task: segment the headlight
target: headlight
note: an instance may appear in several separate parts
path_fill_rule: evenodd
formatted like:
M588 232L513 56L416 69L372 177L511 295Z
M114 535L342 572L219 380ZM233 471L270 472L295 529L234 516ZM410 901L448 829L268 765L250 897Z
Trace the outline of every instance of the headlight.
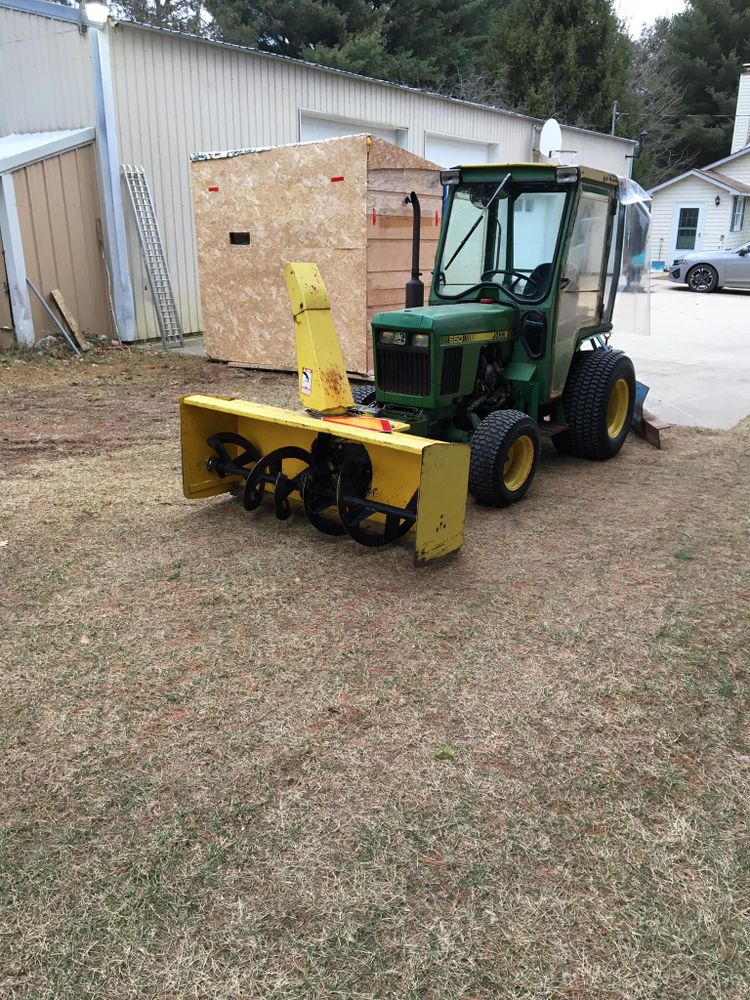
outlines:
M405 332L401 331L381 330L378 334L378 343L385 345L403 346L406 344L407 336Z
M424 333L416 333L412 335L412 347L424 349L429 348L429 335Z
M461 180L461 173L460 169L453 169L449 170L444 170L440 172L440 180L442 186L454 186L460 184Z
M576 183L579 178L579 171L578 167L572 166L562 166L556 168L556 180L558 184Z
M681 259L675 259L672 266L680 265L685 263L685 259L683 258L679 258Z

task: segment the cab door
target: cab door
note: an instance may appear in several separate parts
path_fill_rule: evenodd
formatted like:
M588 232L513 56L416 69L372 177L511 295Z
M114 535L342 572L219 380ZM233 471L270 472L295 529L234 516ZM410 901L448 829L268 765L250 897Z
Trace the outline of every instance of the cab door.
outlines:
M563 391L574 352L583 331L589 329L593 331L602 326L605 275L617 194L583 187L580 195L566 257L561 273L556 330L551 364L549 398L557 398Z

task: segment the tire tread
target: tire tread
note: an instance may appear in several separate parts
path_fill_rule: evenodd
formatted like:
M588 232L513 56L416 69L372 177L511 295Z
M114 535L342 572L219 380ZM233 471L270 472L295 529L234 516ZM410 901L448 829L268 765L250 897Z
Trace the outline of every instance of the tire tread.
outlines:
M360 405L369 405L375 402L375 394L376 390L374 384L366 384L362 385L354 385L350 387L355 404Z
M602 427L600 412L608 385L615 370L621 365L622 359L629 360L623 351L598 349L594 351L578 352L574 357L563 394L563 406L568 426L567 430L556 436L554 442L560 451L588 459L604 459L612 457L607 441L602 438L607 426Z
M471 439L471 455L469 479L469 491L478 503L494 506L498 505L495 469L495 460L500 442L504 440L507 434L522 424L528 423L528 429L535 443L536 463L539 452L539 433L537 424L525 414L516 410L501 410L489 415L474 432ZM535 474L534 467L528 479L529 485Z

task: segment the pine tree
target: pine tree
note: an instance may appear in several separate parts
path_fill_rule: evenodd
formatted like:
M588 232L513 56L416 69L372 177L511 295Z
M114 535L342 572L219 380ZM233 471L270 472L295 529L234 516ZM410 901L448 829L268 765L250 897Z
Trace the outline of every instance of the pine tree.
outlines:
M278 54L307 59L319 49L337 50L361 32L367 33L377 26L377 11L365 0L207 0L207 6L215 21L219 35L223 40L255 47Z
M202 0L128 0L111 0L110 7L117 17L172 30L177 30L210 37L214 36L214 28L210 17Z
M497 0L337 0L206 0L219 36L225 40L375 77L446 92L459 90L480 73L488 23Z
M568 123L608 130L613 102L622 99L627 86L631 44L614 12L611 0L511 0L498 18L490 37L485 58L487 70L495 76L499 96L511 106L540 118L555 116Z
M687 156L690 166L703 166L730 153L738 83L743 62L750 60L750 3L746 0L688 0L687 10L672 19L665 38L664 65L673 74L673 86L681 98L683 118L676 120L680 151Z

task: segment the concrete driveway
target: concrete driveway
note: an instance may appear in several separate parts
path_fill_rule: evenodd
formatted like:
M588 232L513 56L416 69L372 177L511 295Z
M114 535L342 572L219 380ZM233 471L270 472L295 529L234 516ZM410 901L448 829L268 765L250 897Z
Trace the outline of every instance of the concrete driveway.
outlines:
M611 340L611 346L624 350L633 360L638 378L650 387L646 408L670 423L728 429L750 413L750 291L723 290L710 294L693 293L684 286L674 285L663 279L653 279L651 299L651 335L647 337L617 332L617 324Z

